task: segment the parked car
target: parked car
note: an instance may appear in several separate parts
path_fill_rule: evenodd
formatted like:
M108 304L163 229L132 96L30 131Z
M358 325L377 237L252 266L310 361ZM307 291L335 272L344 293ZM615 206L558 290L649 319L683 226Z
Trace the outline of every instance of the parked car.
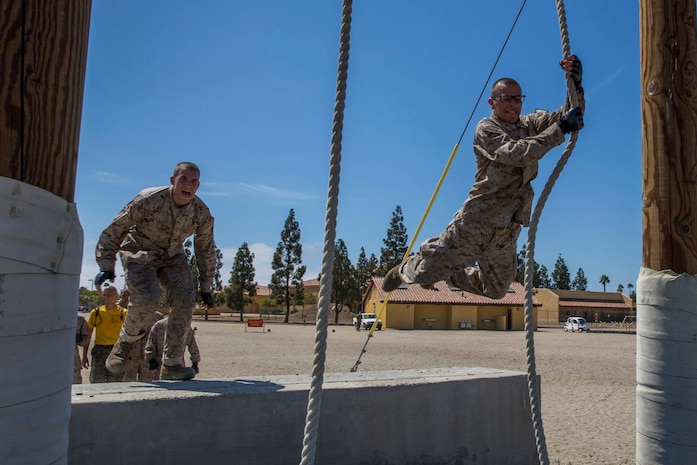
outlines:
M363 329L369 330L372 326L377 318L376 313L360 313L358 316L353 318L353 323L354 327L358 330ZM376 326L377 330L381 330L382 326L382 321L379 319Z
M564 331L567 332L569 331L574 332L578 331L579 332L589 332L590 330L584 317L569 317L566 322L564 326Z

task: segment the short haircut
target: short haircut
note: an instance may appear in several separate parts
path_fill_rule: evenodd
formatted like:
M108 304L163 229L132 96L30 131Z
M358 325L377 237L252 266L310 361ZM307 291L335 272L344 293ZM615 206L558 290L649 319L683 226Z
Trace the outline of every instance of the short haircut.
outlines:
M502 86L516 85L520 88L520 84L515 80L511 78L504 77L499 79L495 81L491 88L491 97L495 96L494 95L495 90L499 85Z
M184 171L190 170L198 172L200 176L200 171L199 167L195 164L191 162L180 162L175 166L173 174L175 177L182 173Z

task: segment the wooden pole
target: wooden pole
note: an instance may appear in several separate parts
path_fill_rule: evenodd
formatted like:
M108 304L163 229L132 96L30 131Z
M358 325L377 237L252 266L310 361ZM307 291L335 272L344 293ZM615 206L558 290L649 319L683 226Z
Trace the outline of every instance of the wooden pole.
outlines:
M71 408L71 390L79 282L84 241L74 202L80 126L86 67L91 0L0 0L0 205L0 345L3 353L22 354L16 360L11 356L4 361L0 394L0 441L12 447L0 446L0 463L9 465L29 463L67 465L69 443L67 434Z
M15 179L44 189L70 202L74 201L78 149L86 64L91 6L91 0L0 0L0 42L2 49L0 56L0 176Z
M640 0L641 75L643 134L643 263L645 267L657 270L671 269L677 273L697 274L697 51L694 0Z

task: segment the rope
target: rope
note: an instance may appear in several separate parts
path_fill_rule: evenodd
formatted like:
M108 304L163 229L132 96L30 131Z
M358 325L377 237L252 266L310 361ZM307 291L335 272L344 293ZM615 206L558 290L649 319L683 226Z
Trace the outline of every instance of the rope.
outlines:
M338 72L331 144L330 169L323 255L320 284L312 376L308 402L301 460L300 465L314 465L321 404L328 321L330 309L334 259L339 187L342 135L347 83L352 5L352 0L343 0Z
M578 136L578 132L573 132L568 143L547 182L536 204L531 220L526 248L525 277L525 316L527 375L527 381L531 407L531 414L535 436L538 457L541 465L549 465L549 460L541 414L540 389L536 372L534 344L533 293L534 254L535 242L539 220L545 204L555 183L568 160L575 146ZM556 0L562 45L562 57L570 56L570 49L565 10L563 0ZM578 102L574 83L571 78L566 78L567 92L572 106L577 106Z

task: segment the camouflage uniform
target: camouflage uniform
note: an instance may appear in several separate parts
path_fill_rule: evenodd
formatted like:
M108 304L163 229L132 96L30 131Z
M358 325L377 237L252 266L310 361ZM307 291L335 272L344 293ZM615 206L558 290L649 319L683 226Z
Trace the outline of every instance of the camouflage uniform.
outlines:
M125 368L123 382L142 381L152 381L158 379L153 377L148 364L145 358L145 347L148 336L154 324L165 317L163 313L157 311L154 319L145 331L145 336L134 342L129 355L129 361Z
M184 251L183 242L194 234L194 251L199 273L199 292L210 292L215 272L216 256L213 234L214 220L207 206L196 196L185 206L177 207L172 198L171 187L160 187L143 190L122 210L102 233L96 248L96 258L101 271L114 271L117 250L124 268L126 285L131 294L128 314L121 331L120 341L133 342L143 337L157 310L162 288L165 293L166 301L171 304L170 329L167 333L164 351L164 363L169 366L183 365L184 337L191 323L195 302L195 290L190 267Z
M569 104L552 113L542 112L520 116L518 123L507 123L493 114L479 122L475 131L473 147L476 159L475 182L466 201L442 233L423 242L418 253L408 258L399 269L400 279L406 283L418 283L425 286L442 280L465 291L494 298L502 298L515 278L517 265L516 242L522 226L529 226L534 192L530 183L538 174L538 162L548 151L564 142L564 134L557 122L565 110L570 108ZM579 93L580 105L584 106L583 95Z
M84 317L80 315L77 315L76 338L76 342L74 364L74 369L73 384L82 384L82 378L81 374L82 364L82 358L79 349L81 347L89 347L91 333Z
M162 364L162 357L165 341L166 334L168 330L168 316L154 324L148 336L145 348L145 361L153 359L157 362L158 366ZM185 339L185 344L189 351L191 363L196 365L200 360L200 353L195 336L195 331L189 326ZM153 371L153 380L159 379L159 368Z

